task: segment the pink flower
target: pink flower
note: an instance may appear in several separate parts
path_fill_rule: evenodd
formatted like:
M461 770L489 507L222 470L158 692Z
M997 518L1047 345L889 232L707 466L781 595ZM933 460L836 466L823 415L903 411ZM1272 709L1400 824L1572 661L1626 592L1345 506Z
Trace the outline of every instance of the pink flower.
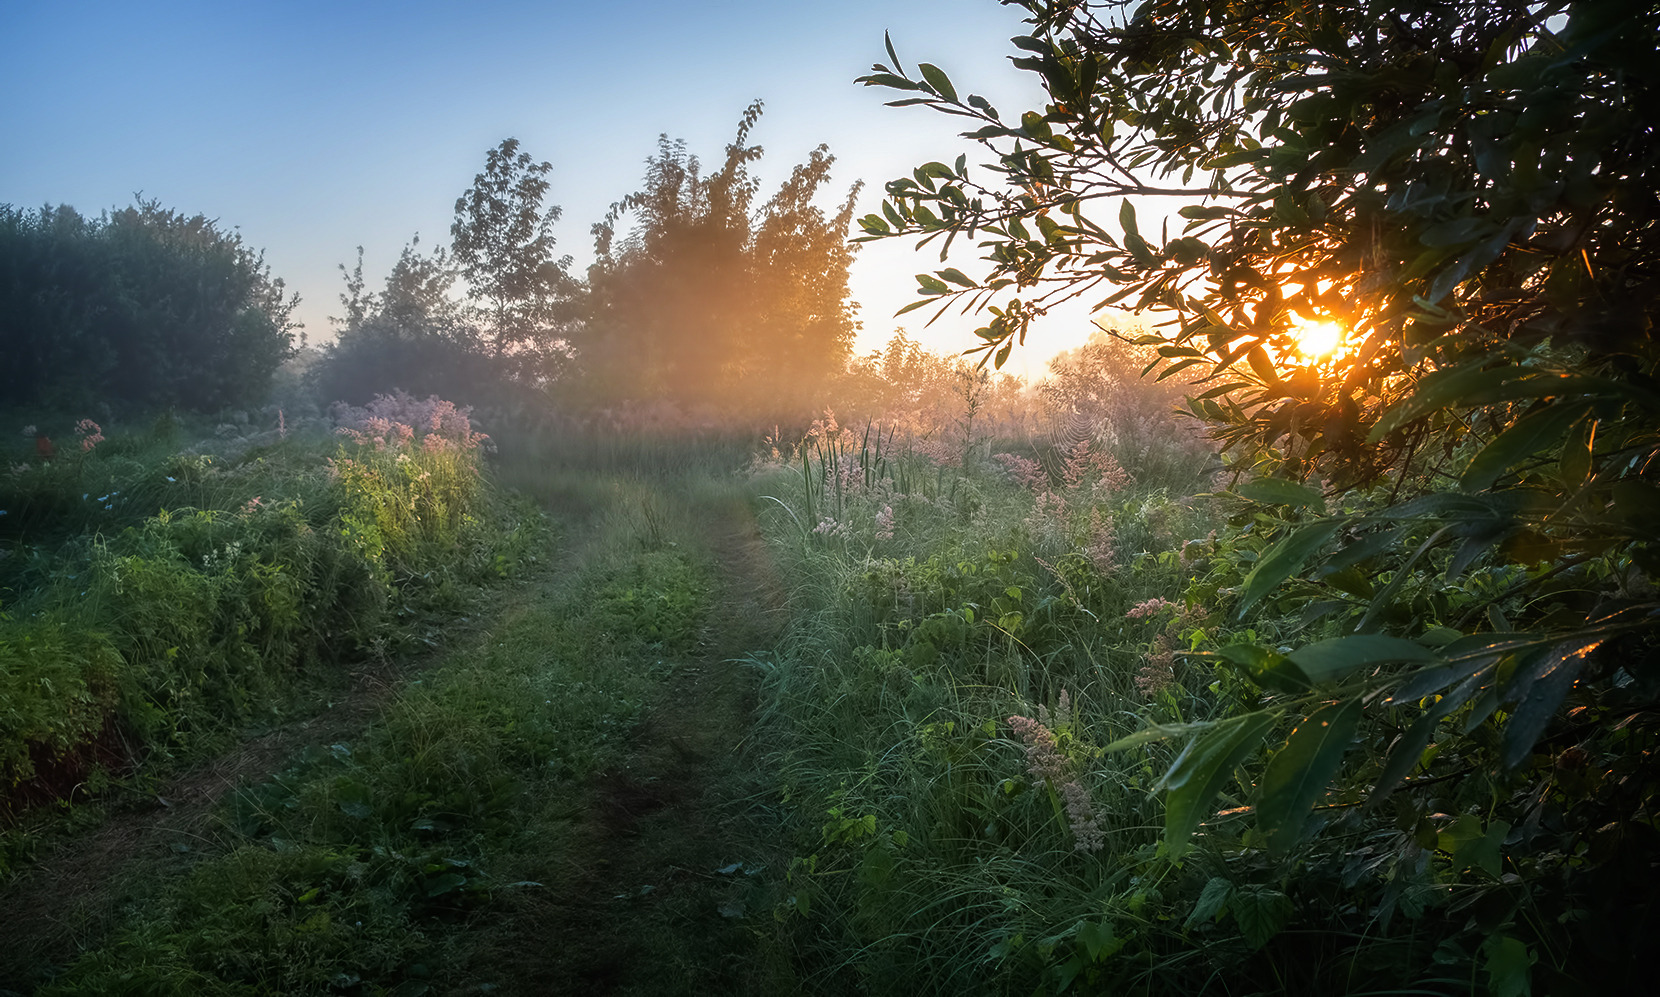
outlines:
M877 528L876 539L881 540L891 540L894 536L894 524L895 516L891 505L887 505L876 515L876 524Z
M1162 598L1156 597L1137 604L1125 614L1128 619L1144 619L1152 617L1177 604Z
M97 444L105 440L101 431L101 427L91 419L82 419L76 425L75 430L81 438L81 448L83 453L92 451Z
M1049 481L1048 474L1037 461L1011 453L998 453L992 458L1002 464L1016 481L1034 491L1040 491L1048 487Z

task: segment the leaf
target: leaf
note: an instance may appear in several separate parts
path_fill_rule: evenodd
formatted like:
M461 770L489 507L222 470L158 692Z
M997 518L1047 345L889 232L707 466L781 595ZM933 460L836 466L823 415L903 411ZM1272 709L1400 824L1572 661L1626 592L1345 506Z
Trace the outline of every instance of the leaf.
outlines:
M965 287L976 287L975 281L956 268L949 268L936 272L939 277Z
M1323 519L1304 525L1281 540L1263 556L1245 579L1241 587L1241 599L1238 608L1239 618L1243 619L1247 610L1271 590L1300 570L1306 561L1338 531L1345 521L1338 519Z
M1235 644L1221 647L1215 654L1243 668L1247 676L1260 687L1281 692L1299 693L1307 691L1312 685L1311 680L1282 653L1250 644Z
M1337 679L1358 668L1390 662L1435 662L1441 660L1435 653L1412 641L1375 634L1358 634L1319 641L1290 652L1288 658L1316 683Z
M1139 237L1135 208L1133 202L1125 198L1121 203L1119 218L1121 226L1126 235Z
M1465 410L1499 403L1532 398L1591 393L1620 395L1618 386L1602 379L1561 374L1536 368L1511 365L1484 368L1476 365L1482 360L1437 371L1423 377L1416 384L1412 395L1385 414L1369 433L1368 440L1374 444L1397 428L1434 411L1446 408Z
M1245 941L1253 948L1260 948L1284 927L1294 909L1290 898L1282 892L1266 886L1252 885L1234 890L1231 901L1232 914Z
M1206 721L1188 724L1161 725L1156 723L1112 742L1102 749L1105 753L1114 753L1155 741L1184 736L1213 727L1214 723Z
M1505 728L1501 764L1508 769L1513 769L1527 759L1539 737L1555 714L1583 668L1586 657L1603 643L1603 637L1577 637L1559 644L1535 666L1526 669L1527 679L1523 681L1520 667L1508 685L1520 699Z
M1489 981L1488 992L1492 997L1529 997L1531 993L1531 968L1538 958L1523 941L1504 934L1497 934L1488 938L1481 948L1484 966Z
M1241 761L1258 747L1279 716L1278 711L1257 711L1220 722L1202 733L1187 745L1159 783L1167 790L1164 846L1172 860L1177 860L1188 851L1190 836L1207 813L1211 802Z
M1222 877L1212 877L1206 884L1183 926L1184 931L1192 929L1195 925L1212 920L1222 911L1233 889L1231 881Z
M1498 435L1472 459L1461 480L1461 486L1468 491L1486 490L1505 472L1522 460L1555 443L1563 437L1572 425L1584 417L1593 406L1588 401L1574 404L1555 405L1530 413Z
M1326 705L1317 710L1295 728L1284 746L1271 757L1259 785L1256 813L1258 829L1267 836L1269 851L1282 856L1295 842L1312 806L1329 784L1351 742L1362 711L1360 698L1351 698L1344 702Z
M916 278L923 293L936 295L948 293L950 289L944 282L929 274L917 274Z
M1266 351L1260 345L1247 350L1246 357L1253 370L1267 387L1279 384L1280 379Z
M1099 922L1086 921L1079 924L1076 935L1077 941L1087 957L1091 962L1100 962L1110 957L1123 948L1128 939L1117 938L1111 922L1104 920Z
M1264 477L1244 482L1235 489L1238 494L1254 502L1266 505L1282 504L1296 508L1311 507L1324 511L1324 496L1316 489L1281 478L1268 478Z
M1367 809L1375 807L1420 763L1423 753L1440 721L1466 702L1483 685L1484 679L1492 671L1490 666L1470 677L1451 693L1441 698L1397 740L1366 804Z
M954 87L945 73L935 66L927 63L921 63L918 67L920 74L942 97L953 103L960 103Z

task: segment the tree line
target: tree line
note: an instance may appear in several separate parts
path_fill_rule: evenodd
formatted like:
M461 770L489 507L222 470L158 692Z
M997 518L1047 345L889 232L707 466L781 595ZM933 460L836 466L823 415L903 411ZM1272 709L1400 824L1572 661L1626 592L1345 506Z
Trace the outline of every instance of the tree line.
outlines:
M763 108L758 100L744 111L735 136L713 170L666 134L648 159L640 189L620 199L593 227L594 263L579 275L552 235L562 209L549 202L551 163L537 160L511 137L487 152L484 168L455 202L449 243L428 248L413 237L377 289L358 262L345 267L337 336L310 371L319 398L357 402L393 388L481 403L514 386L552 392L577 404L646 399L765 408L798 397L803 385L844 371L858 326L848 293L849 233L858 185L831 211L818 206L835 158L821 145L765 198L754 170L763 149L749 140ZM8 357L0 388L15 405L163 407L208 411L261 401L274 373L304 342L292 312L299 301L239 237L200 215L190 217L141 199L136 206L87 218L65 204L30 210L0 205L0 347Z

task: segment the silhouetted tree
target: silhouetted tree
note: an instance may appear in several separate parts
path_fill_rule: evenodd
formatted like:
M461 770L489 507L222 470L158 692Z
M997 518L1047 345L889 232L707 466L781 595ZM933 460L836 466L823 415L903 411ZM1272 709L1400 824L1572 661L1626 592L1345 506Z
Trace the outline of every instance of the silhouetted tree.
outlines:
M455 220L451 227L453 260L466 282L468 297L485 305L480 329L492 355L499 359L514 353L536 355L547 350L556 338L574 290L569 257L555 257L551 229L562 213L557 205L542 208L552 164L535 162L528 153L520 152L518 140L509 138L488 153L485 170L474 178L473 185L455 202Z

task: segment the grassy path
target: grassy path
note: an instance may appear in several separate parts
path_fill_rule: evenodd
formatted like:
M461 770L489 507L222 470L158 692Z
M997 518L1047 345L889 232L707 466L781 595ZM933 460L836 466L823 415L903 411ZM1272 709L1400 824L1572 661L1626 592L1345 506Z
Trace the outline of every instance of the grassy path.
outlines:
M620 480L586 483L575 496L548 496L565 529L553 572L512 589L488 594L495 606L449 637L449 648L418 673L385 668L365 673L332 708L261 737L163 790L157 802L119 815L49 856L0 892L9 945L0 960L0 992L81 993L766 993L792 990L788 967L768 955L771 891L784 862L767 780L744 749L753 703L753 676L733 660L771 645L784 621L782 594L747 506L732 491Z

